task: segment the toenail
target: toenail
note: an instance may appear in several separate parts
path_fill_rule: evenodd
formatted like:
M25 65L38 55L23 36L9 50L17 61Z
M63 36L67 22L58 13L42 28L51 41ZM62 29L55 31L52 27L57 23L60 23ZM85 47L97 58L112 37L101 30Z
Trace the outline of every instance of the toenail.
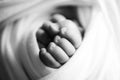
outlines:
M53 42L51 42L48 47L50 50L53 50L56 46L57 45Z
M45 48L41 48L41 52L40 50L41 53L46 53L46 49Z
M61 37L57 35L54 40L54 42L58 43L61 38Z

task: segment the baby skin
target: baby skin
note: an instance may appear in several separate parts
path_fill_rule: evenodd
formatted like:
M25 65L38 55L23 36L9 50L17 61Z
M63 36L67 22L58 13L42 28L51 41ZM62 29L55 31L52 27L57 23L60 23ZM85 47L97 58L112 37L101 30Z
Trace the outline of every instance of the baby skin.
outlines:
M42 26L37 32L36 34L38 43L39 45L40 50L39 55L40 58L43 63L44 64L49 67L56 68L58 68L68 61L70 58L75 52L80 45L82 40L82 38L80 30L77 24L74 22L65 18L65 17L59 14L57 14L52 16L52 21L45 22Z

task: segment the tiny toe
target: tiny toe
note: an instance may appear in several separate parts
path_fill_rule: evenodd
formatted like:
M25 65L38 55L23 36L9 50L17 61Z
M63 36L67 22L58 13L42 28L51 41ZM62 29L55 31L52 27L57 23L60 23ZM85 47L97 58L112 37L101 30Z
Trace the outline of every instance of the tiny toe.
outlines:
M49 52L47 52L45 48L42 48L39 54L39 56L41 60L43 63L44 64L49 67L56 68L60 67L62 65L56 61L51 55Z
M63 51L65 50L63 50L53 42L51 42L48 47L48 51L58 62L62 64L68 61L69 59L69 58L65 52Z
M72 56L73 55L75 51L75 47L71 44L72 43L67 40L68 39L62 38L60 38L60 36L56 36L54 40L56 44L62 48L66 53L68 56Z
M59 28L57 24L50 22L46 22L43 24L43 28L49 35L49 36L53 37L57 34L59 33Z
M60 22L66 20L66 19L63 15L59 14L54 14L52 17L52 21L55 22Z

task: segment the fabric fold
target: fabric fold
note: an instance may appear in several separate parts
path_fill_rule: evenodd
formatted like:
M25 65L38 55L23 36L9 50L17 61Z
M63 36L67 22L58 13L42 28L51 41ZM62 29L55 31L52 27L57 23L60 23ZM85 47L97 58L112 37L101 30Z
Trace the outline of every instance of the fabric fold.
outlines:
M118 37L119 38L118 32L119 34L119 25L118 20L120 20L112 17L114 16L110 16L109 11L113 11L108 9L109 6L112 6L112 4L106 4L107 0L105 0L106 2L98 0L98 2L83 0L61 0L57 1L53 0L26 0L24 1L13 1L0 2L0 25L1 23L0 30L0 55L1 59L4 64L7 73L10 78L9 80L63 80L86 80L84 79L93 80L119 80L120 78L119 76L120 72L120 64L119 47L120 49ZM36 33L37 29L41 26L43 22L50 18L50 15L57 6L64 6L66 5L70 5L74 6L83 7L87 6L88 7L93 6L92 12L91 19L85 33L85 36L81 45L76 52L69 61L60 68L58 69L49 68L42 63L39 58L39 50L38 45L36 39ZM114 0L110 0L111 3Z

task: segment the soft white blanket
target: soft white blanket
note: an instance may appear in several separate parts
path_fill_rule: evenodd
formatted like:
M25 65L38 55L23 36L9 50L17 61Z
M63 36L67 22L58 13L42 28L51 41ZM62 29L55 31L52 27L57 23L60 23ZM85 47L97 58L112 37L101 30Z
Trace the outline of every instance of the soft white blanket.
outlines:
M4 64L6 71L8 75L11 80L120 80L120 35L119 37L120 29L119 16L120 16L119 12L119 8L115 0L97 0L96 2L88 0L19 0L9 1L11 0L7 1L1 1L0 4L0 42L0 55L1 59ZM93 7L91 11L91 19L89 23L86 28L86 31L85 36L81 45L74 55L65 65L58 69L54 69L44 66L41 62L39 58L39 48L38 48L35 36L36 29L37 30L45 20L49 19L50 15L53 11L56 6L58 6L59 5L75 5L80 7L83 6L91 6ZM2 73L0 76L3 76Z

